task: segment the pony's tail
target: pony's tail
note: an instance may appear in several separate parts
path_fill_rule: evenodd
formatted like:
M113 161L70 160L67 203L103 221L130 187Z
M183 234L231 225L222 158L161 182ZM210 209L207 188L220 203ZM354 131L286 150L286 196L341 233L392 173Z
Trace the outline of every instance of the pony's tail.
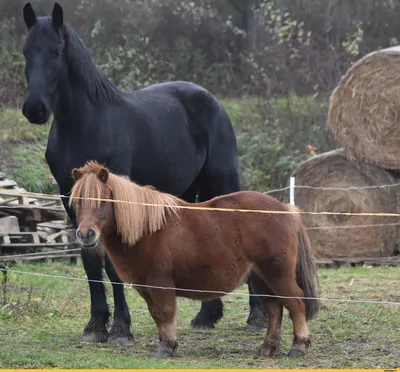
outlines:
M287 204L289 211L297 213L292 215L295 221L295 226L298 236L298 257L296 269L296 279L299 286L304 291L304 297L309 297L313 299L305 299L306 316L307 320L313 319L318 314L320 307L319 292L319 287L317 275L317 269L313 253L312 253L310 240L305 228L302 217L299 213L299 208L289 204Z

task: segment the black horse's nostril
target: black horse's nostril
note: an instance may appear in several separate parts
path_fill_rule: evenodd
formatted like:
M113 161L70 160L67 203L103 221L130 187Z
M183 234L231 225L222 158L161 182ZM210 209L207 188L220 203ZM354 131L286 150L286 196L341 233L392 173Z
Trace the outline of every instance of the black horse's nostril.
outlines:
M45 112L45 109L44 104L40 103L38 106L37 111L40 116L43 116Z

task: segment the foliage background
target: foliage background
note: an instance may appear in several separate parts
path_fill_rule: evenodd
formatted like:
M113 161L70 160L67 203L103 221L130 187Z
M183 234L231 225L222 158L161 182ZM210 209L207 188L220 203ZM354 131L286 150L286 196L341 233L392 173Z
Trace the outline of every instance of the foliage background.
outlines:
M321 152L335 148L332 136L326 128L326 117L330 93L351 63L372 50L397 44L400 36L400 24L397 17L400 12L400 0L227 0L61 0L65 18L79 33L89 48L96 63L109 79L124 89L137 89L153 83L169 80L189 80L204 86L221 99L234 123L238 139L241 162L242 188L263 190L285 186L289 175L300 162L310 156L309 144ZM24 96L25 83L22 47L26 32L22 17L22 8L26 1L19 0L0 0L0 107L19 109ZM22 177L17 170L26 166L24 151L32 151L32 143L42 147L48 128L42 128L40 136L15 113L22 137L12 139L15 146L10 147L10 137L16 136L10 126L9 114L0 114L0 128L4 155L0 165L25 184L31 175L27 188L50 189L48 175L42 178L46 167L40 162L41 172ZM38 14L50 14L54 1L34 0L33 5ZM18 161L13 153L20 146ZM6 156L3 148L9 148Z

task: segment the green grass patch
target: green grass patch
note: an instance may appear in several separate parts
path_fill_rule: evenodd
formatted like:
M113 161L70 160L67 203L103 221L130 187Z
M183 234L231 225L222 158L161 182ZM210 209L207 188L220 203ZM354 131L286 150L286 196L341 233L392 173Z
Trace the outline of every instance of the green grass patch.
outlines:
M6 172L7 176L17 182L22 187L31 192L48 193L53 193L55 189L51 182L51 174L45 159L45 152L50 125L34 125L29 123L19 110L11 109L0 110L0 167L2 171Z
M27 143L42 142L47 140L47 136L49 131L50 125L34 125L29 123L25 117L24 117L19 109L5 109L0 111L0 142L4 144L22 144Z
M89 292L87 283L83 282L14 273L10 271L6 295L6 305L0 308L0 368L229 368L399 368L400 315L399 306L325 301L318 317L310 323L313 340L308 356L292 360L285 356L275 359L255 359L255 354L263 339L263 333L248 333L245 329L245 321L248 314L248 297L224 296L225 316L214 330L191 330L190 321L200 308L201 303L179 298L177 329L179 346L176 359L158 361L152 357L158 342L156 328L149 314L145 303L133 289L125 289L132 318L132 328L135 338L134 346L128 349L106 344L83 344L80 340L90 312ZM400 268L381 267L373 268L358 267L337 270L319 269L319 277L322 297L344 299L399 300ZM10 267L16 270L85 279L82 266L58 263L27 263ZM285 310L283 329L283 350L288 351L292 337L291 323ZM112 304L112 288L107 284L109 300ZM244 285L236 291L247 293Z

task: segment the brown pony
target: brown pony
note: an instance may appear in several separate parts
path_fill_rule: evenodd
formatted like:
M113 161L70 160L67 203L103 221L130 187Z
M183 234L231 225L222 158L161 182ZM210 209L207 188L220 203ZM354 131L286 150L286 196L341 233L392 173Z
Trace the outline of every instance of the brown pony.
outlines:
M319 310L316 270L308 236L299 213L285 214L285 212L298 212L295 207L283 204L271 197L257 192L238 192L218 197L203 203L191 204L150 187L142 187L121 176L117 176L96 162L88 162L85 166L72 172L75 183L73 188L70 202L77 213L78 223L77 237L84 247L95 247L100 238L120 278L127 283L136 284L135 288L147 303L150 313L158 328L160 342L155 357L172 357L177 346L175 329L176 297L180 296L198 300L210 300L232 291L244 282L248 275L254 275L254 285L269 320L269 325L261 350L261 355L274 356L280 353L283 306L288 309L293 323L294 339L289 356L304 355L310 344L310 335L307 323ZM200 208L247 209L283 212L283 214L209 210ZM114 202L105 202L98 199L113 199ZM305 300L298 297L312 297ZM268 297L273 295L282 297Z

